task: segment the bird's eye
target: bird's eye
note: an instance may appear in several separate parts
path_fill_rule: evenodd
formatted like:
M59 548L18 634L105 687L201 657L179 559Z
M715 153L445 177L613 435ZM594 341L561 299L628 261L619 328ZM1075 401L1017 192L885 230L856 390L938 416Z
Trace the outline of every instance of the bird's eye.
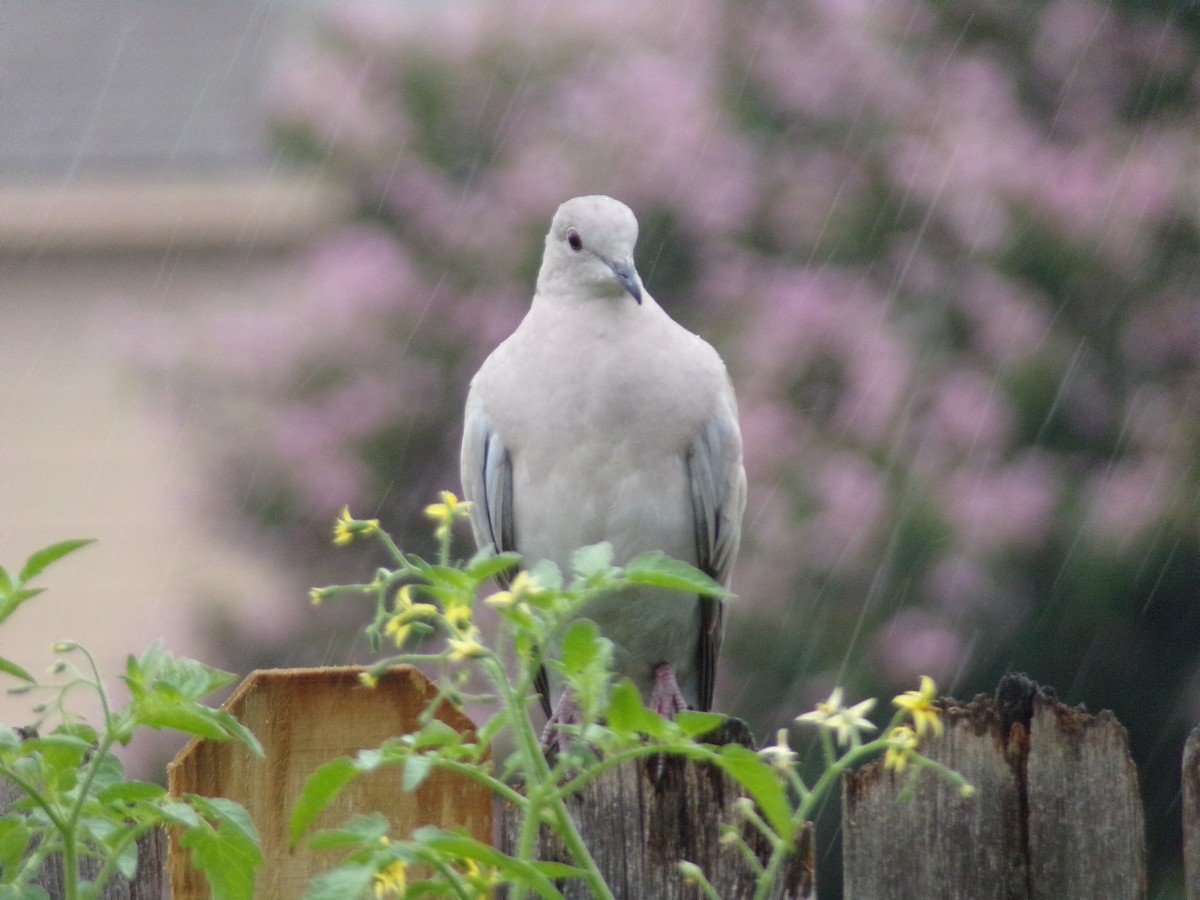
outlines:
M583 244L582 240L578 232L574 229L569 229L567 235L567 240L569 245L573 251L578 252L582 250Z

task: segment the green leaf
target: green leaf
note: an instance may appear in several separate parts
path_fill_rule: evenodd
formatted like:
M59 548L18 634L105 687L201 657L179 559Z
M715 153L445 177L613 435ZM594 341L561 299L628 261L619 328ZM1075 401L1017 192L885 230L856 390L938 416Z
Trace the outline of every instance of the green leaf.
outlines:
M444 854L461 859L470 859L499 871L503 883L517 882L533 888L545 897L561 898L561 894L553 885L549 879L580 877L583 873L581 869L560 863L528 863L507 855L486 844L465 835L430 827L416 829L412 839Z
M635 556L623 567L629 583L693 592L726 600L734 595L709 576L688 564L670 557L659 551L652 551Z
M686 737L693 739L709 733L726 721L726 716L718 713L685 710L676 714L675 723Z
M548 560L541 560L528 570L530 575L549 592L556 592L562 589L564 579L561 571L556 564Z
M257 829L245 808L235 801L220 797L205 797L198 795L190 794L185 797L204 818L230 828L243 836L257 847L260 841Z
M138 861L138 847L136 841L131 840L119 852L116 863L118 872L128 881L132 882L136 876Z
M581 548L573 553L571 559L571 568L574 573L585 581L612 571L614 554L612 545L608 542L602 542Z
M372 863L349 863L324 873L312 880L304 896L304 900L352 900L363 896L371 886L377 867Z
M490 578L518 567L521 559L520 554L509 552L497 554L490 544L479 550L476 554L466 565L464 571L467 576L477 583L481 583Z
M721 748L715 762L728 774L744 787L755 801L769 824L789 844L793 837L790 806L785 788L774 769L755 751L738 744L729 744Z
M188 828L197 828L203 826L202 819L192 806L184 802L169 800L159 805L159 811L168 824L178 825Z
M56 543L37 551L29 557L18 576L18 580L23 583L28 582L42 572L50 565L78 549L89 544L94 543L94 539L74 539Z
M260 742L254 734L226 710L201 707L206 713L211 715L213 721L226 732L227 736L243 744L256 756L260 758L265 758L265 753Z
M51 900L50 896L42 887L35 885L16 886L12 885L0 885L0 900Z
M93 755L86 764L92 770L93 776L91 791L97 794L109 788L126 783L126 778L123 764L112 752L107 752L100 756Z
M188 794L188 800L206 820L215 821L215 827L192 828L180 840L180 846L190 851L193 865L202 870L208 881L213 900L251 900L255 887L255 871L263 862L258 833L243 807L224 798L207 798Z
M405 760L404 764L402 785L404 790L410 792L415 791L426 779L432 770L434 760L431 756L419 755L411 755Z
M461 743L464 736L448 724L438 719L432 719L419 731L413 735L412 748L417 749L457 744Z
M289 828L290 841L293 846L297 844L318 816L359 772L359 768L355 761L348 757L339 757L318 767L307 780L292 812Z
M644 706L639 690L630 679L624 678L615 685L611 691L608 715L608 725L611 730L627 739L636 737L643 734L662 739L666 736L668 725L666 720Z
M83 760L92 748L91 744L74 736L56 733L45 736L30 738L22 742L22 753L27 756L37 755L47 776L56 776L62 784L73 784Z
M561 660L565 670L572 673L582 672L597 661L601 653L599 628L590 620L581 618L572 622L563 638L561 656Z
M123 781L107 787L99 793L98 798L104 804L132 804L157 801L167 793L161 785L148 782L138 781Z
M383 748L367 748L359 751L353 761L357 772L362 773L372 772L389 761L390 757L385 753Z
M138 725L158 729L169 729L209 739L220 741L228 740L230 736L223 726L215 719L214 710L186 705L155 695L151 695L134 704L134 712Z
M22 744L22 740L15 730L0 724L0 750L6 750L19 749Z
M85 722L79 721L74 722L65 722L54 729L52 733L57 734L70 735L89 744L99 744L99 735L95 728Z
M0 818L0 878L5 872L13 873L19 866L25 855L33 836L32 831L21 816L10 814Z
M0 656L0 673L4 673L30 683L36 683L36 680L24 669L15 663Z
M135 681L129 687L152 691L170 699L196 701L230 684L238 678L234 674L210 667L186 657L175 657L159 644L149 646L139 661L130 660L131 669L127 677Z
M0 603L0 624L8 618L24 603L43 592L43 588L18 588L6 594Z
M314 851L345 850L374 845L389 832L390 823L381 813L356 816L338 828L321 831L312 837L308 845Z
M12 581L6 569L2 566L0 566L0 597L2 597L12 589Z
M441 587L454 589L458 591L465 591L472 590L475 586L473 580L463 571L452 566L430 565L423 573L430 582L433 588Z

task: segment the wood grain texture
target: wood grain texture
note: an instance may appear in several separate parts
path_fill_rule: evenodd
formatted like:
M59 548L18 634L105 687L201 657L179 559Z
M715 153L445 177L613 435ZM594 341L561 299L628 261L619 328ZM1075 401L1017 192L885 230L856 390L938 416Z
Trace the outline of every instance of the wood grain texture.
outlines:
M998 700L982 695L967 705L944 701L945 735L923 741L920 752L962 774L976 789L973 797L963 797L953 783L926 770L920 773L910 798L898 796L908 782L908 772L898 776L878 761L845 778L843 789L844 879L846 900L905 898L1004 898L1008 900L1059 900L1070 897L1141 898L1146 896L1144 830L1137 780L1124 730L1109 713L1095 715L1059 704L1051 693L1026 682L1027 695L1016 700L1011 681L998 692Z
M167 768L171 793L190 793L231 798L247 808L261 835L265 862L259 874L257 897L284 900L303 897L309 878L335 865L339 857L289 847L288 822L294 804L311 772L327 761L381 745L386 740L417 730L419 715L436 696L436 687L413 666L398 666L381 677L373 690L359 682L360 667L256 671L246 678L224 706L260 739L267 758L258 759L238 744L193 740ZM402 790L400 768L388 768L354 780L315 823L318 829L342 823L354 815L378 811L388 818L394 835L405 836L422 824L466 828L475 839L492 840L492 793L459 776L435 771L415 793ZM192 868L186 854L172 842L169 862L173 900L209 897L203 874ZM459 731L474 733L474 726L464 714L446 704L436 716Z
M570 800L570 812L609 887L617 898L668 900L694 900L700 895L696 887L686 884L676 866L682 859L698 865L724 900L753 897L753 873L737 849L719 842L721 824L728 823L742 827L732 804L744 794L737 784L717 768L677 758L650 759L626 763L603 775ZM811 823L800 836L770 895L773 900L809 900L816 896L813 834ZM500 849L513 854L519 841L520 816L500 802L497 806L497 838ZM543 860L570 861L555 832L542 828L536 855ZM580 881L558 884L567 900L583 900L591 895ZM763 862L768 850L760 835L743 826L742 833Z
M1185 745L1182 763L1182 812L1185 883L1184 897L1188 900L1200 900L1200 727L1190 733Z

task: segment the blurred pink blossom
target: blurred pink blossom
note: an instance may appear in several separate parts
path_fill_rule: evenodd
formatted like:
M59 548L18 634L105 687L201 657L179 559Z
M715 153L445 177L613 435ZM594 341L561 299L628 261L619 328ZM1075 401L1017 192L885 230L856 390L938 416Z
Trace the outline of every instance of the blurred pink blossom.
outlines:
M424 292L414 268L403 248L389 234L378 228L360 225L341 229L317 245L309 260L314 309L322 316L324 326L331 328L361 327L360 320L375 318L386 312L411 306Z
M876 633L872 646L872 654L886 677L894 683L910 683L927 674L941 685L950 686L969 662L969 644L957 630L930 611L917 607L909 607L901 610Z
M1046 455L1037 451L1028 451L1009 464L966 468L951 473L938 491L944 498L948 518L963 546L976 552L995 553L1010 548L1035 551L1049 536L1058 502L1061 483L1054 465Z
M887 493L880 470L863 460L842 454L829 458L810 478L816 501L817 510L804 529L806 536L804 542L815 561L825 567L836 568L851 561L863 559L877 538L887 510Z
M942 453L951 449L961 455L983 459L994 459L1008 446L1012 433L1012 415L1002 388L995 376L989 378L975 370L960 366L950 370L937 379L931 390L930 405L925 417L928 434L925 439Z
M1114 463L1109 469L1093 474L1089 479L1084 491L1085 514L1084 523L1093 538L1105 544L1124 549L1136 544L1158 517L1180 482L1180 476L1161 460L1148 459L1140 461Z
M1003 371L1031 358L1038 353L1051 330L1051 322L1045 311L1044 300L1028 293L1028 288L989 270L974 270L961 284L957 299L973 330L973 343L983 357Z

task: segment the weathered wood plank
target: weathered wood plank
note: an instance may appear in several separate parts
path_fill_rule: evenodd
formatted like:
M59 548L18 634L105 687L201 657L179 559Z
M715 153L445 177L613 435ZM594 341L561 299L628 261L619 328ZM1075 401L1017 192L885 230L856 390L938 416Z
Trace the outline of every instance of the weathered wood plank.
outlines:
M733 780L713 767L675 758L637 761L617 767L586 787L570 801L571 814L607 883L617 898L668 900L693 900L699 895L696 887L686 884L676 866L682 859L698 865L724 900L753 897L753 873L736 848L719 842L721 824L736 824L764 862L768 852L761 836L743 827L732 805L744 794ZM811 824L800 837L770 896L775 900L807 900L816 896L813 835ZM520 818L500 803L497 807L497 838L500 849L514 854L519 838ZM538 857L545 860L570 861L557 835L545 827L539 836ZM568 899L591 897L585 886L578 881L558 885Z
M304 895L309 878L335 865L339 857L288 846L288 820L306 780L318 766L336 757L352 755L419 728L418 718L436 696L437 688L414 667L399 665L380 677L374 690L359 682L360 667L256 671L246 678L224 706L260 739L267 757L259 760L238 744L193 740L167 768L171 793L193 793L231 798L246 807L261 834L265 862L260 873L256 897L274 900L294 900ZM492 840L492 793L463 777L436 770L414 793L402 790L400 770L388 768L354 780L317 821L318 829L339 824L354 815L377 811L386 815L396 836L406 836L421 824L466 828L475 839ZM169 861L173 900L209 897L204 878L172 840ZM463 713L445 704L436 717L462 732L473 732L474 726Z
M1200 728L1194 728L1186 741L1182 763L1182 814L1185 887L1184 896L1189 900L1200 900Z
M1070 897L1139 898L1147 895L1144 823L1136 770L1129 753L1127 732L1108 711L1094 715L1066 706L1040 694L1035 698L1027 768L1027 788L1030 858L1035 899L1048 900Z
M966 706L945 701L945 735L924 741L922 753L964 775L976 789L975 797L965 798L946 780L924 771L910 800L896 798L908 778L887 771L879 761L846 778L843 795L845 898L1010 898L1014 900L1060 900L1067 897L1143 898L1146 894L1144 830L1136 773L1130 757L1126 732L1109 713L1094 715L1059 704L1051 693L1018 676L1003 679L995 700L982 695Z
M997 707L987 700L946 709L944 736L924 742L921 752L963 774L975 789L974 797L963 797L957 788L927 771L920 772L912 799L896 799L909 780L908 771L897 775L878 762L846 777L843 784L843 845L844 895L847 900L906 900L910 898L971 898L975 900L1027 898L1018 779L997 736L1001 723ZM1017 724L1011 741L1018 744L1024 741L1024 728Z

